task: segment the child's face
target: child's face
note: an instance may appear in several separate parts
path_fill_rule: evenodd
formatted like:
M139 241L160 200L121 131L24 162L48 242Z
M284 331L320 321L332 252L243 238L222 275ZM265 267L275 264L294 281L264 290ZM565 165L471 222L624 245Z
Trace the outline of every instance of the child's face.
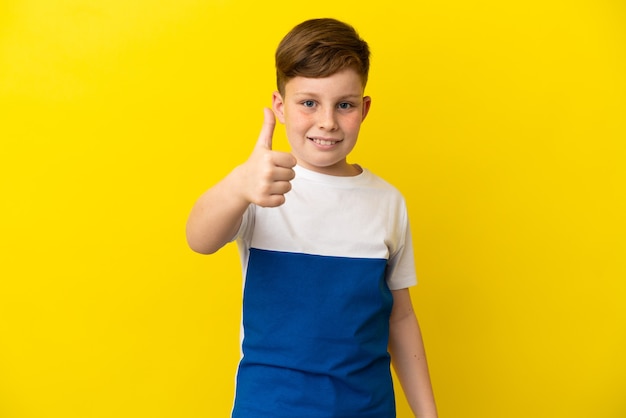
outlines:
M355 168L347 163L346 158L356 143L361 124L368 112L372 100L368 97L363 97L363 88L361 79L357 72L351 69L347 69L324 78L314 78L296 77L286 82L284 98L277 91L273 97L273 107L280 122L285 124L287 137L299 165L311 170L326 174L344 176L357 174Z

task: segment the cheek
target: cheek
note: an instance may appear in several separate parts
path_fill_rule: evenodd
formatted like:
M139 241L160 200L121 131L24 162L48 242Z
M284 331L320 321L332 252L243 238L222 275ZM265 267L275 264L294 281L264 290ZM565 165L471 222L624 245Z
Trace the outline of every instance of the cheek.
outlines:
M304 114L296 112L293 112L288 115L285 115L286 124L293 130L297 130L306 129L311 124L310 119Z
M359 114L357 116L349 118L344 121L343 127L344 131L349 132L357 133L360 129L361 124L362 120Z

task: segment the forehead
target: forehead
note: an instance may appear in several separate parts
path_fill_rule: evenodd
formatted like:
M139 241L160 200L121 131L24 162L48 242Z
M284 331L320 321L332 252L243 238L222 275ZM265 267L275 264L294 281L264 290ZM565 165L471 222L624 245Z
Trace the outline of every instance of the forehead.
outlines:
M326 77L316 78L311 78L298 76L291 79L285 84L285 94L297 96L322 96L330 98L337 97L356 96L361 97L363 93L362 79L356 71L352 69L347 69Z

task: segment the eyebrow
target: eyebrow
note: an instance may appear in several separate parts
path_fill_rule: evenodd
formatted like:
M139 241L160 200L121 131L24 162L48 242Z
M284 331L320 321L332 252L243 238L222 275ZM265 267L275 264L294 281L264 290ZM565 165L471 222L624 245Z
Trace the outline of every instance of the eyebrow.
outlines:
M348 94L341 96L340 95L337 99L339 100L350 99L355 99L355 98L359 99L363 97L360 93L355 93L353 94ZM296 96L303 96L318 97L318 94L317 94L313 92L301 91L299 92L294 92L293 95Z

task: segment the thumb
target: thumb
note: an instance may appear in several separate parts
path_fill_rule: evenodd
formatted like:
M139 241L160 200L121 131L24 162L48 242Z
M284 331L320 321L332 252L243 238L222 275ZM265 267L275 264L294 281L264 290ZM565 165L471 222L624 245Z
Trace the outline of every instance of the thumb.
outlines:
M256 145L270 150L272 149L272 144L273 134L275 126L275 118L274 114L272 110L268 108L264 108L264 120L262 128L259 137Z

